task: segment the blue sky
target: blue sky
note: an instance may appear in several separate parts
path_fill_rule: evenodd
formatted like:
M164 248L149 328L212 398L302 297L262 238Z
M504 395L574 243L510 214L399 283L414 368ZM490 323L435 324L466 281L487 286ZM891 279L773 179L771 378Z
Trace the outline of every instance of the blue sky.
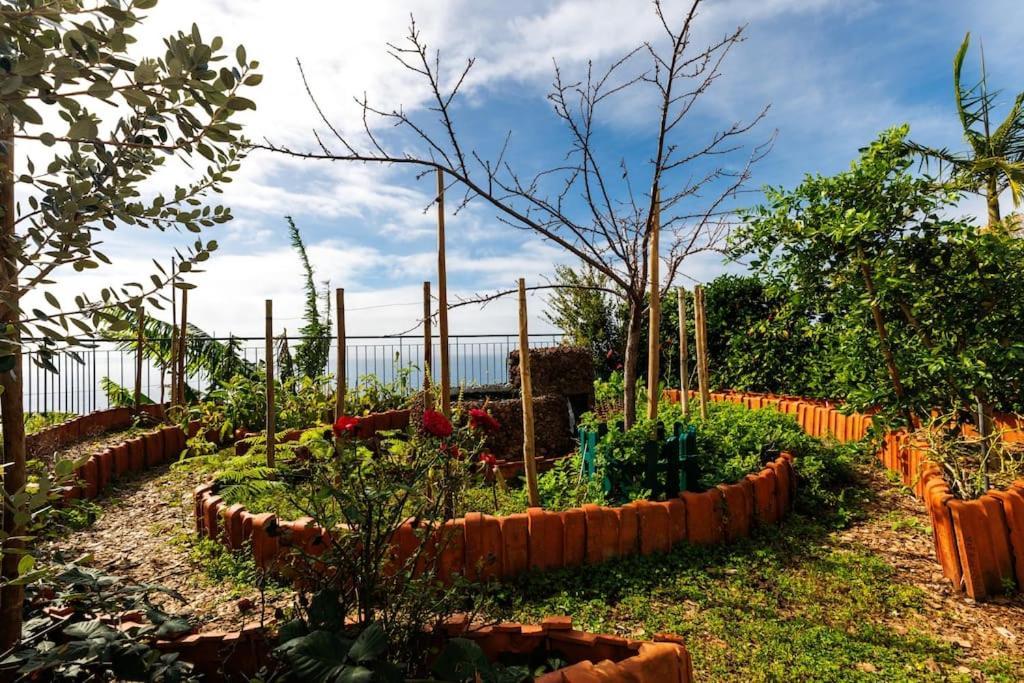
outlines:
M588 58L600 65L658 33L647 0L575 0L511 3L462 1L308 2L286 15L270 0L163 0L141 33L140 48L157 45L161 33L198 22L206 33L223 35L228 45L244 42L250 55L261 60L266 80L253 94L259 109L246 121L250 138L268 138L301 150L315 147L310 130L322 127L303 92L294 60L300 58L333 124L348 131L358 128L359 114L350 97L364 92L385 106L423 107L425 92L385 53L385 43L402 39L410 12L415 15L425 40L455 64L471 54L479 60L457 113L459 123L484 151L493 151L507 130L512 129L513 163L526 170L557 163L567 141L546 100L554 57L568 76L581 74ZM830 173L842 169L882 128L908 121L915 139L932 145L962 146L951 98L951 61L966 30L975 37L969 61L973 74L982 40L992 83L1012 94L1024 89L1024 51L1019 50L1024 4L1018 0L985 1L708 0L697 22L696 41L702 43L745 23L747 40L733 51L693 119L685 139L696 144L710 132L772 105L767 117L749 139L751 144L779 131L772 153L756 167L751 186L795 184L804 173ZM283 215L292 215L304 233L319 278L347 289L350 334L380 334L401 331L415 324L422 280L436 281L433 212L424 212L435 182L398 169L298 161L255 152L223 197L237 215L233 224L209 232L221 245L189 301L193 321L210 331L257 335L262 330L262 300L273 297L283 326L298 329L302 298L298 263L288 244ZM573 263L562 250L502 224L483 206L475 206L449 220L449 285L453 298L512 286L518 276L538 283L559 263ZM136 280L145 275L147 258L169 256L171 246L189 238L125 233L107 244L116 265L95 275L64 278L61 288L93 290L111 280ZM652 144L651 107L641 99L619 103L601 120L604 150L640 170ZM453 312L452 332L507 332L515 330L514 302L500 302L481 309ZM711 278L726 268L716 256L704 255L686 263L684 284ZM542 316L543 296L531 297L532 329L551 329ZM667 15L679 18L681 3L668 2ZM978 202L967 201L963 210L978 213ZM743 196L743 202L756 203L756 193Z

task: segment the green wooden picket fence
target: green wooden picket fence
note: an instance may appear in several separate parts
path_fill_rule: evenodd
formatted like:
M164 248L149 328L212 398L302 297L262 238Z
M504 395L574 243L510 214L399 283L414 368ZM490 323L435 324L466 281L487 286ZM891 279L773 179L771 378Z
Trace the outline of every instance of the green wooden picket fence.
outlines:
M672 433L667 434L664 425L659 422L657 437L647 442L643 450L643 462L629 462L610 458L603 464L598 464L597 445L610 429L623 431L623 422L617 421L609 425L601 423L595 432L580 426L579 431L579 449L583 462L584 473L590 478L601 475L604 494L614 501L623 498L625 489L634 482L643 481L643 488L650 490L653 499L675 498L681 491L698 490L699 471L696 444L696 428L691 425L685 428L675 423Z

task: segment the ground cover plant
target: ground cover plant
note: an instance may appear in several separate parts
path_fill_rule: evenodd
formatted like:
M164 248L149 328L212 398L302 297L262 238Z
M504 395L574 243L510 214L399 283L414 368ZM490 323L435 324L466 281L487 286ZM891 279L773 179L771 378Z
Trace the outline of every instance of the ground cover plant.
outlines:
M661 402L657 421L640 418L630 429L622 429L617 400L617 375L608 380L595 382L598 410L583 417L581 424L584 429L597 430L601 425L610 426L597 443L598 468L625 463L637 464L643 462L645 445L663 434L681 433L692 426L696 434L696 454L693 458L697 479L688 483L691 490L700 491L724 483L732 483L759 470L783 451L794 455L794 466L800 479L798 499L810 506L825 504L832 506L841 505L838 492L852 477L852 463L868 448L867 444L844 444L807 435L793 416L784 414L772 407L753 410L741 405L728 402L714 402L709 405L707 418L703 418L695 411L686 417L678 403ZM650 495L639 478L620 484L627 498L642 498Z
M838 517L825 508L791 514L783 525L762 529L749 538L726 546L698 547L685 544L664 555L624 557L600 565L525 576L505 586L496 597L489 618L528 622L544 614L571 613L578 628L644 639L663 632L683 635L692 654L696 679L719 681L827 680L832 681L1015 681L1020 669L1014 655L996 643L983 651L964 649L949 637L949 631L934 624L945 607L935 604L934 590L900 580L901 571L894 563L906 557L906 547L884 554L843 540L852 515L873 538L880 534L872 529L889 517L868 518L867 490L855 487L846 496L849 514ZM901 530L899 537L918 536L928 563L931 531L914 517L915 526Z

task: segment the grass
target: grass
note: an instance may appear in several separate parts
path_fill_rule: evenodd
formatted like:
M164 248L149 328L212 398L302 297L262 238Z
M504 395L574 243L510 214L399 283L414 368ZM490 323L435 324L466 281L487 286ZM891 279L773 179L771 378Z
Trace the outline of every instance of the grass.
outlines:
M971 675L957 672L960 661L955 646L926 632L927 623L922 614L925 591L898 581L895 569L873 554L830 546L830 535L835 529L831 521L794 514L780 527L761 531L756 537L728 546L701 548L686 545L661 556L627 558L598 566L527 576L500 589L492 617L529 623L552 614L571 614L578 629L645 639L662 632L685 636L698 680L731 681L808 680L819 681L971 681ZM1019 667L1001 657L973 664L993 681L1013 681Z

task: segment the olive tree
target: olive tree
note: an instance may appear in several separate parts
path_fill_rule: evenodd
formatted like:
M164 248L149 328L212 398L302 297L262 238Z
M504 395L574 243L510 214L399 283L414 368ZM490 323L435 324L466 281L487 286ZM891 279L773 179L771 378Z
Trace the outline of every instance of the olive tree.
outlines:
M197 26L165 37L161 51L141 57L131 32L157 0L11 0L0 6L0 168L3 178L0 278L0 367L4 481L2 585L0 589L0 651L20 638L23 591L17 579L26 554L24 534L31 510L26 509L25 438L23 422L22 347L30 340L40 345L40 362L47 364L46 354L77 346L101 325L124 325L116 310L131 310L145 301L160 308L161 293L171 280L169 269L157 260L148 281L126 283L67 299L57 295L55 277L64 271L82 272L111 262L102 249L105 238L115 231L140 230L196 232L231 219L229 209L204 203L236 172L243 155L237 114L255 106L239 92L260 82L257 66L239 46L232 57L219 36L206 41ZM176 251L179 272L187 276L217 248L216 242L197 238L188 248ZM170 166L190 172L190 181L165 192L158 191L160 170ZM177 287L192 287L181 278Z

